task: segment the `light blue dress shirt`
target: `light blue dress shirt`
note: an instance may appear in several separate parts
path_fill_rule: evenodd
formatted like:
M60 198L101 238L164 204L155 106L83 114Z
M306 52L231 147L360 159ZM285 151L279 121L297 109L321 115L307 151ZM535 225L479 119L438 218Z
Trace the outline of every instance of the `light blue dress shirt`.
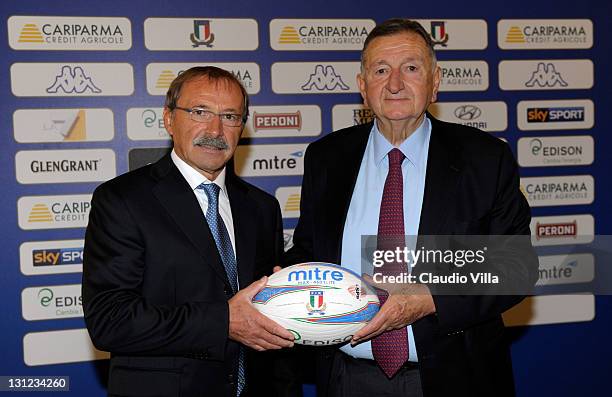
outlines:
M362 264L362 253L361 246L362 236L377 236L380 206L385 182L389 170L388 152L395 147L379 132L376 121L370 133L352 196L343 232L341 259L341 265L358 273L370 273L371 269ZM431 123L426 116L420 126L398 147L406 157L402 164L404 222L405 234L409 236L417 236L424 192L428 150L431 132ZM371 343L368 341L353 347L348 344L340 349L350 355L357 358L373 359ZM409 361L418 361L412 328L408 325ZM414 249L415 239L408 239L407 249ZM366 260L371 268L371 257Z

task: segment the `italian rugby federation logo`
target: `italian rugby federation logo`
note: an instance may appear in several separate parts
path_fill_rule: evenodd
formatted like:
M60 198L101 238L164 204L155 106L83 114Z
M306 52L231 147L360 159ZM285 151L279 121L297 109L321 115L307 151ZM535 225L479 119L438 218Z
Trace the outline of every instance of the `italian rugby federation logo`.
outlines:
M308 315L318 314L323 316L326 307L326 303L324 301L324 291L310 291L309 301L306 306L308 311Z

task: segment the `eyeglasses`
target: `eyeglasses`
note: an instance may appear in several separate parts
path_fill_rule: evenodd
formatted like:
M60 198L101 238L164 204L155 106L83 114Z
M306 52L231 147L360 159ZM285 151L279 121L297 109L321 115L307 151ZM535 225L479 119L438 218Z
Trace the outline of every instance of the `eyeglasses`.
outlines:
M176 106L174 109L178 109L186 112L190 114L190 119L196 122L204 123L212 121L214 117L218 116L224 126L231 127L237 127L241 126L243 122L241 114L227 113L218 113L202 108L194 107L196 108L184 108Z

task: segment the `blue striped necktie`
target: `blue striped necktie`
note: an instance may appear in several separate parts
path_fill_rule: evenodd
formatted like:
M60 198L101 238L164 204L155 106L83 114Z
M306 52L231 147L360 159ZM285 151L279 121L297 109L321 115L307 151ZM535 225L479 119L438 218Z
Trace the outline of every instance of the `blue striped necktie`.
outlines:
M215 241L219 254L224 266L229 282L234 293L238 292L238 285L237 264L236 259L229 234L219 212L218 207L220 187L216 184L212 183L202 183L196 188L204 191L208 199L208 207L205 216L211 232ZM245 367L245 355L244 349L241 345L239 353L237 375L238 373L237 396L239 396L243 390L246 382Z

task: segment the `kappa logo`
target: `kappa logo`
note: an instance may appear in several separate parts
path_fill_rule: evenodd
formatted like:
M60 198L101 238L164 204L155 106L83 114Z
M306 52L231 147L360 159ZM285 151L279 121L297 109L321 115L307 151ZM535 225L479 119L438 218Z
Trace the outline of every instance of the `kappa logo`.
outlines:
M192 47L196 48L203 45L212 49L213 45L212 44L216 36L211 32L210 20L194 20L194 32L190 35L190 39L192 43Z
M76 65L73 70L70 66L64 65L62 68L61 73L56 77L54 82L50 87L46 88L46 93L56 93L61 90L65 93L76 93L80 94L85 92L88 90L93 93L99 93L103 92L93 83L92 78L87 76L81 67Z
M449 35L446 32L446 23L443 21L431 21L430 27L431 25L430 33L434 46L439 45L443 47L447 47L447 43L449 39Z
M562 87L568 86L568 84L562 77L560 73L556 71L554 64L540 62L537 66L536 71L533 72L531 77L525 84L526 87L533 87L537 85L539 87L554 87L558 85Z
M461 120L473 120L478 118L481 116L482 112L480 108L476 106L472 105L463 105L456 108L454 112L455 117Z
M314 72L309 76L309 80L300 88L305 91L310 91L314 89L320 91L329 90L333 90L339 87L340 89L345 91L350 89L350 87L344 83L341 76L337 74L332 65L325 66L319 64L315 66Z

